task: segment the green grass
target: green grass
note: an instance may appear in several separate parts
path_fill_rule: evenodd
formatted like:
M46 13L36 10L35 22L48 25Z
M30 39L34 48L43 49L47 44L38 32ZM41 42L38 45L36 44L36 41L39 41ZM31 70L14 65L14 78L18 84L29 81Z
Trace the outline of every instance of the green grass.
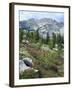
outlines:
M28 57L32 59L34 64L33 68L39 70L42 78L55 77L63 77L64 75L64 66L63 68L64 64L60 59L59 55L61 55L59 53L55 51L53 52L47 52L47 56L43 56L42 54L40 55L35 55L34 53L34 55L28 52L25 47L21 47L23 48L20 48L20 57L22 53L23 55L23 57ZM39 78L39 74L34 72L33 70L29 70L25 71L21 76L20 74L20 79L26 79L35 78ZM34 47L33 50L34 52Z
M64 62L62 58L60 57L63 56L64 52L64 51L60 49L56 51L52 50L52 45L50 42L49 45L45 44L43 44L40 42L35 42L37 43L33 42L29 42L29 45L28 46L23 43L24 44L20 44L19 51L19 59L24 59L22 58L28 57L32 59L34 64L33 68L39 70L39 72L34 72L34 70L27 70L25 71L21 74L19 76L20 79L25 79L38 78L42 78L57 77L63 77L64 75ZM51 49L50 51L43 51L41 47L47 47Z
M21 79L25 79L38 78L39 76L39 74L35 72L33 71L35 70L26 70L18 77Z

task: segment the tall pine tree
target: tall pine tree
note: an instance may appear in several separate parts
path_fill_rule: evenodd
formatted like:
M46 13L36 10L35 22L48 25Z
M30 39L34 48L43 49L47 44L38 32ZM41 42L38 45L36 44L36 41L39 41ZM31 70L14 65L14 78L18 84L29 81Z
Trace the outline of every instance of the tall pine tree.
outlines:
M54 49L56 42L56 34L54 33L52 33L52 35L53 47Z

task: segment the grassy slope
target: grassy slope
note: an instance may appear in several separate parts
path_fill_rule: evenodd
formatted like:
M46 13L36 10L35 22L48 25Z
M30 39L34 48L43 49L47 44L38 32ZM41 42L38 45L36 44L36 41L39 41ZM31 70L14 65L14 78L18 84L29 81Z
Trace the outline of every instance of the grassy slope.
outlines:
M32 59L34 64L33 68L36 69L40 70L38 71L40 72L36 73L32 70L29 70L25 71L21 76L20 74L20 79L31 78L40 78L41 76L41 78L56 77L60 77L64 76L64 71L63 73L64 66L63 68L64 64L62 58L61 59L59 51L47 52L49 51L44 51L38 48L38 44L33 44L29 43L31 44L25 44L27 45L24 44L21 46L20 51L20 56L25 57L33 58Z

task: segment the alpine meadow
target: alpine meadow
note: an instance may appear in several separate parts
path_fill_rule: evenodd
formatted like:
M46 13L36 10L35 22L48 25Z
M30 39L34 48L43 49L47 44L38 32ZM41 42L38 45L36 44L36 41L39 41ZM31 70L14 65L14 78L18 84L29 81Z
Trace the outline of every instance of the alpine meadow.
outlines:
M64 77L64 13L60 12L52 12L36 11L28 11L20 10L19 13L19 79L26 79L41 78L45 78L60 77Z

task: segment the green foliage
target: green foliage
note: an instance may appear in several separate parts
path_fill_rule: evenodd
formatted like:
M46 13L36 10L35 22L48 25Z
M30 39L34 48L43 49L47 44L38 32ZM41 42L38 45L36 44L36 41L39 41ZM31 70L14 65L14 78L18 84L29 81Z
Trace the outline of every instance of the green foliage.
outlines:
M26 35L26 39L29 39L30 38L30 34L29 30L27 30Z
M50 39L48 44L50 49L53 49L53 43L52 39Z
M39 41L40 37L39 38L39 33L38 29L37 29L35 37L37 43Z
M19 40L21 44L22 42L24 34L24 31L23 30L19 30Z
M53 49L55 47L56 41L56 34L53 33L52 35L53 45Z
M20 46L19 53L19 58L22 59L25 57L28 57L32 59L34 64L33 68L38 70L38 72L34 72L34 70L27 70L25 71L21 74L19 76L20 79L26 79L37 78L41 78L56 77L63 77L64 75L64 63L62 58L60 57L63 56L64 51L62 50L63 48L64 40L64 36L63 38L60 34L56 35L55 33L52 34L52 38L50 38L49 33L47 33L47 37L48 38L44 39L40 37L39 36L38 30L36 31L31 31L31 32L27 30L27 31L20 30L20 35L19 33L20 37L20 43L21 43L23 44ZM49 50L48 51L46 50L46 51L42 49L43 44L47 49L48 46ZM23 41L21 40L27 40L30 42L26 44L25 44L21 42ZM58 50L56 51L52 49L54 48L58 48ZM57 44L57 47L54 46ZM26 35L26 37L23 36Z
M59 34L58 33L57 38L58 49L62 49L63 47L63 45L62 45L64 41L62 36Z
M48 44L50 40L50 37L48 31L47 33L46 44Z
M26 70L21 74L20 74L19 78L21 79L25 79L38 78L39 77L39 73L34 71L35 70L29 69L31 70Z

